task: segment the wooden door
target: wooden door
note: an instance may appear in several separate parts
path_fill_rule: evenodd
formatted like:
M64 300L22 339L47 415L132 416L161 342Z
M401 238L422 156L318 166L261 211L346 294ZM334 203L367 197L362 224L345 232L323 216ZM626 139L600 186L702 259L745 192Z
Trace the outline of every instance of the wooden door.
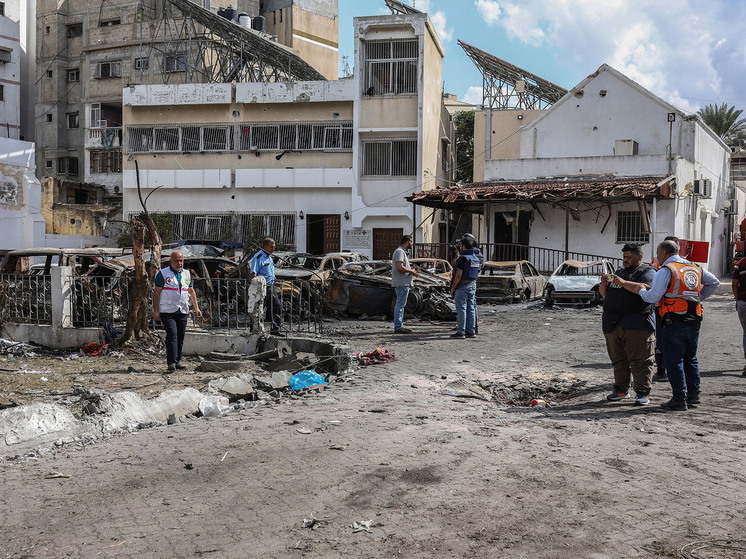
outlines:
M340 215L330 214L315 214L307 216L307 245L306 252L316 255L340 251L341 221Z
M390 260L395 249L399 246L403 234L403 228L373 228L373 260Z
M326 254L340 251L341 224L340 215L324 215L324 253Z

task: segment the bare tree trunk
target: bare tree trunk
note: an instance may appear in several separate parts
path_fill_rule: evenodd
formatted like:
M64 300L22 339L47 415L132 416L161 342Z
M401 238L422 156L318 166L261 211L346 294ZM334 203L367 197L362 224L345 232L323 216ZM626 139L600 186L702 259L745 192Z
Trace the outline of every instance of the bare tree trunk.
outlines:
M146 204L147 198L143 201L140 185L138 164L135 160L138 194L144 213L130 221L134 261L134 276L130 296L130 305L126 329L124 335L117 341L118 345L122 345L133 339L139 340L150 333L148 326L148 322L150 314L150 302L154 279L161 265L161 251L162 243L158 232L153 221L147 211ZM147 227L152 243L149 269L146 269L144 256L145 248L145 233Z

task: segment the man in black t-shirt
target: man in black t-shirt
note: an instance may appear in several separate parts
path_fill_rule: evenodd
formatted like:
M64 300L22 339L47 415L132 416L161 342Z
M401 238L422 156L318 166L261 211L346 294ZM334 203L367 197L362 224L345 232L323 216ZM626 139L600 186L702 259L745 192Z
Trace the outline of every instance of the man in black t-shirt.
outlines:
M602 325L608 352L614 368L614 388L606 400L615 401L627 398L631 379L636 394L635 405L648 405L654 364L655 321L654 305L647 303L638 295L611 283L612 278L605 274L601 280L600 294L604 297ZM653 267L642 263L642 250L638 244L626 244L622 249L624 267L616 271L615 275L624 280L651 285L655 274Z

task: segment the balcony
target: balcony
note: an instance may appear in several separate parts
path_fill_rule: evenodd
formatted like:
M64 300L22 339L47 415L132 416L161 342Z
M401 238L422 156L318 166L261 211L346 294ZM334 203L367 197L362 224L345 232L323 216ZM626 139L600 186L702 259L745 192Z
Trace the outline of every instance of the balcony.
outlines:
M85 149L101 149L122 148L122 127L109 127L107 128L89 128L86 133L85 144Z

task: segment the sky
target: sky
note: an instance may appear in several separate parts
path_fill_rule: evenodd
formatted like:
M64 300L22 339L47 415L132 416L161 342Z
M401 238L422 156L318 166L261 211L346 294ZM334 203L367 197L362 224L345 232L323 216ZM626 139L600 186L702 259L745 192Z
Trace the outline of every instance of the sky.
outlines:
M481 103L482 76L456 41L460 39L569 90L605 63L611 66L678 108L692 114L708 104L727 104L746 111L746 0L403 0L418 9L427 12L444 48L443 75L445 91L467 102ZM347 56L351 69L354 61L352 18L358 16L391 14L383 0L339 0L340 75L344 66L343 57Z

